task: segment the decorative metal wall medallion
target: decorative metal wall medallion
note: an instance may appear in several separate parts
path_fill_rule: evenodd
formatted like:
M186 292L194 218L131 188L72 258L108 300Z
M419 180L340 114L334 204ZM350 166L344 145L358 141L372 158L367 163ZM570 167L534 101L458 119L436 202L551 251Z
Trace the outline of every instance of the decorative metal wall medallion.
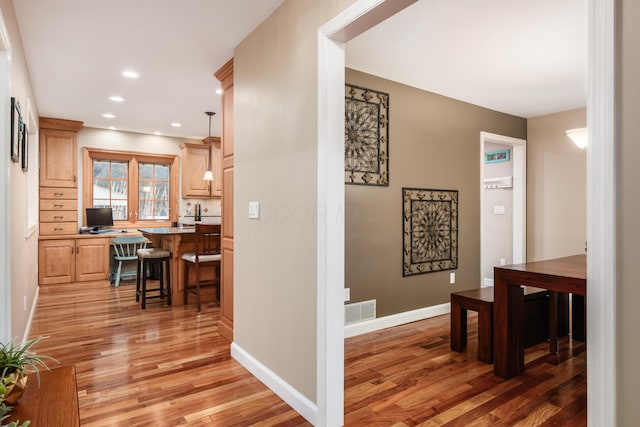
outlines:
M458 256L457 252L458 244L458 190L443 190L408 188L403 188L403 276L454 269L458 268Z
M345 87L345 184L355 184L385 186L389 186L388 155L389 121L389 94L348 84Z

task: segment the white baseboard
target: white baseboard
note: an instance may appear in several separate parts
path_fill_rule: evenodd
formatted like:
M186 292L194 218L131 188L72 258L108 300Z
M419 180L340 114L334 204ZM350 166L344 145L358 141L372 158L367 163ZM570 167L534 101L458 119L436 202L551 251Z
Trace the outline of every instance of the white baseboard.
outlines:
M313 425L316 425L317 415L317 405L312 402L293 387L247 352L234 342L231 345L231 356L276 394L288 404L297 412Z
M450 303L446 303L440 305L432 306L378 318L371 320L355 323L345 326L344 332L345 338L351 337L387 328L442 315L450 313Z
M28 341L30 333L30 329L32 324L33 317L34 317L37 304L39 297L39 286L36 286L36 290L27 323L22 340L22 344L26 343Z
M483 281L482 286L484 288L489 287L493 287L494 285L494 279L488 278L485 277Z

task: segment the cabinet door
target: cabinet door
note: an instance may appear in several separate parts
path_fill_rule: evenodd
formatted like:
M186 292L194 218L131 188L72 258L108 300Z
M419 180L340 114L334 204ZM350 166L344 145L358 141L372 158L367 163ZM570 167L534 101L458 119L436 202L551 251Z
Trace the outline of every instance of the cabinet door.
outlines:
M77 132L47 129L41 129L40 136L40 185L48 187L77 187L76 176L77 176L76 137Z
M75 281L107 280L109 273L110 254L109 251L109 239L105 238L96 238L92 239L76 239L76 259L75 264L76 276Z
M196 147L191 145L183 149L182 156L182 197L208 198L211 194L210 189L210 183L203 180L204 172L206 171L208 162L208 146Z
M75 276L75 241L71 239L63 240L48 240L39 242L39 282L41 285L65 283L69 283L73 281Z
M212 183L212 190L211 195L214 197L222 197L222 156L221 143L217 142L212 144L212 163L214 179Z

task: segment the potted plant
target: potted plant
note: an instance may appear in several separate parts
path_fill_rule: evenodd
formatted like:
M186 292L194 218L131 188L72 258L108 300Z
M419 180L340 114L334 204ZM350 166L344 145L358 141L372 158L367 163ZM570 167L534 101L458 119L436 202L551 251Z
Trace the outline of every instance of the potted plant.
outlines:
M0 401L6 405L11 405L15 404L24 391L27 381L27 374L35 372L38 379L38 387L40 383L39 369L43 368L49 370L44 360L58 361L48 356L39 355L32 351L31 347L39 341L42 337L38 337L28 341L23 345L18 345L12 340L5 344L0 344L0 377L5 389Z
M4 396L6 392L5 381L4 377L0 379L0 423L4 422L5 419L9 418L9 413L13 407L5 404L4 400ZM21 424L17 424L21 422L20 421L13 421L8 424L1 424L0 427L25 427L29 426L30 422L28 420Z

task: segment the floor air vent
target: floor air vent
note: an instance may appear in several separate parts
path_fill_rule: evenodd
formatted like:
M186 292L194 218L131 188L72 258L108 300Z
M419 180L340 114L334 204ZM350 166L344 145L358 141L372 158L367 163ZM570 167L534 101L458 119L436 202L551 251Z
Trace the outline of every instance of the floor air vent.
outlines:
M366 320L376 319L376 300L369 300L366 301L355 303L345 305L345 325Z

